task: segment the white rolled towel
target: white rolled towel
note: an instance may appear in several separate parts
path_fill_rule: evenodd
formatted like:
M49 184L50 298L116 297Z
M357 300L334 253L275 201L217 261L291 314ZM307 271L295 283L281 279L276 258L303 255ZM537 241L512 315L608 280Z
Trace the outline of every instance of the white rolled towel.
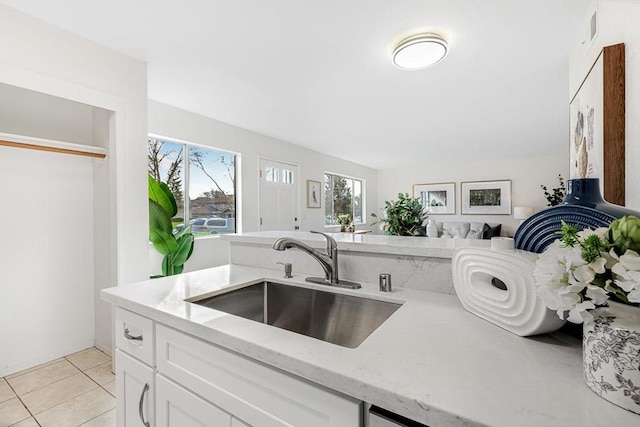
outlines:
M560 328L566 322L559 319L555 311L548 310L536 293L533 273L538 255L529 251L515 250L510 251L468 247L455 250L452 262L452 273L454 286L459 299L466 310L519 336L527 336L551 332Z

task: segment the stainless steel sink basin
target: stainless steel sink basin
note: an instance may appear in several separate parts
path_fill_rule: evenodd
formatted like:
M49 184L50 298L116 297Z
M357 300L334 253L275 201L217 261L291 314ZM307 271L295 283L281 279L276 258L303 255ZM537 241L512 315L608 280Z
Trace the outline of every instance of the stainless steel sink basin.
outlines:
M401 306L400 304L312 289L265 281L221 294L201 299L191 300L190 302L225 312L346 347L356 348Z

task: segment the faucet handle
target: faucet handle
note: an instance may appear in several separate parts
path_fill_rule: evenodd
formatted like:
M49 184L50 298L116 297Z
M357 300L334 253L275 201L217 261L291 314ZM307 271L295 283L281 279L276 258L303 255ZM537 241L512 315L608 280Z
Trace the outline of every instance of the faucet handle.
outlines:
M325 238L326 242L326 249L327 255L331 256L333 255L333 251L337 249L337 244L335 240L329 234L322 232L310 230L311 233L318 234L322 235Z

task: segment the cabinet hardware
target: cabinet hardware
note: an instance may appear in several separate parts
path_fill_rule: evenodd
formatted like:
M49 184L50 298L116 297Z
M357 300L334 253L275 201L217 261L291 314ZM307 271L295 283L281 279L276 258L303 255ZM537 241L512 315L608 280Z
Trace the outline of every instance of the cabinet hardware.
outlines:
M145 427L150 427L150 423L147 421L145 421L143 411L144 397L146 393L149 389L149 384L145 383L140 396L139 405L139 416L142 423Z
M130 332L128 328L125 328L124 333L125 338L129 340L138 341L143 341L143 335L134 336L130 334Z

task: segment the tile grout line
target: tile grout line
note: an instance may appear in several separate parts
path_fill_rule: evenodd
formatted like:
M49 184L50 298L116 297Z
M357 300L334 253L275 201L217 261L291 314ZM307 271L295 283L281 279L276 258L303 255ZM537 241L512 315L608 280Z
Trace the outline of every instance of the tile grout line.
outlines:
M38 426L41 426L35 416L31 411L26 405L18 394L10 383L6 379L5 377L2 377L20 402L25 409L26 409L30 416L35 421ZM29 418L28 416L27 418L18 421L18 423L21 422Z
M21 404L26 410L30 416L17 422L19 423L31 417L39 427L41 427L40 423L32 412L23 401L14 388L5 377L1 377L7 384ZM67 362L95 384L109 395L115 398L109 391L91 377L77 365L67 358L70 354L59 359ZM103 351L94 346L81 351L84 351L94 349L109 357L111 362L112 358ZM83 422L83 424L88 422L100 416L113 409L112 408L90 419ZM89 370L101 365L99 363L98 365L85 369ZM30 373L31 372L26 372L14 378ZM50 363L46 363L42 368L46 367ZM66 401L54 406L54 407L67 402Z

